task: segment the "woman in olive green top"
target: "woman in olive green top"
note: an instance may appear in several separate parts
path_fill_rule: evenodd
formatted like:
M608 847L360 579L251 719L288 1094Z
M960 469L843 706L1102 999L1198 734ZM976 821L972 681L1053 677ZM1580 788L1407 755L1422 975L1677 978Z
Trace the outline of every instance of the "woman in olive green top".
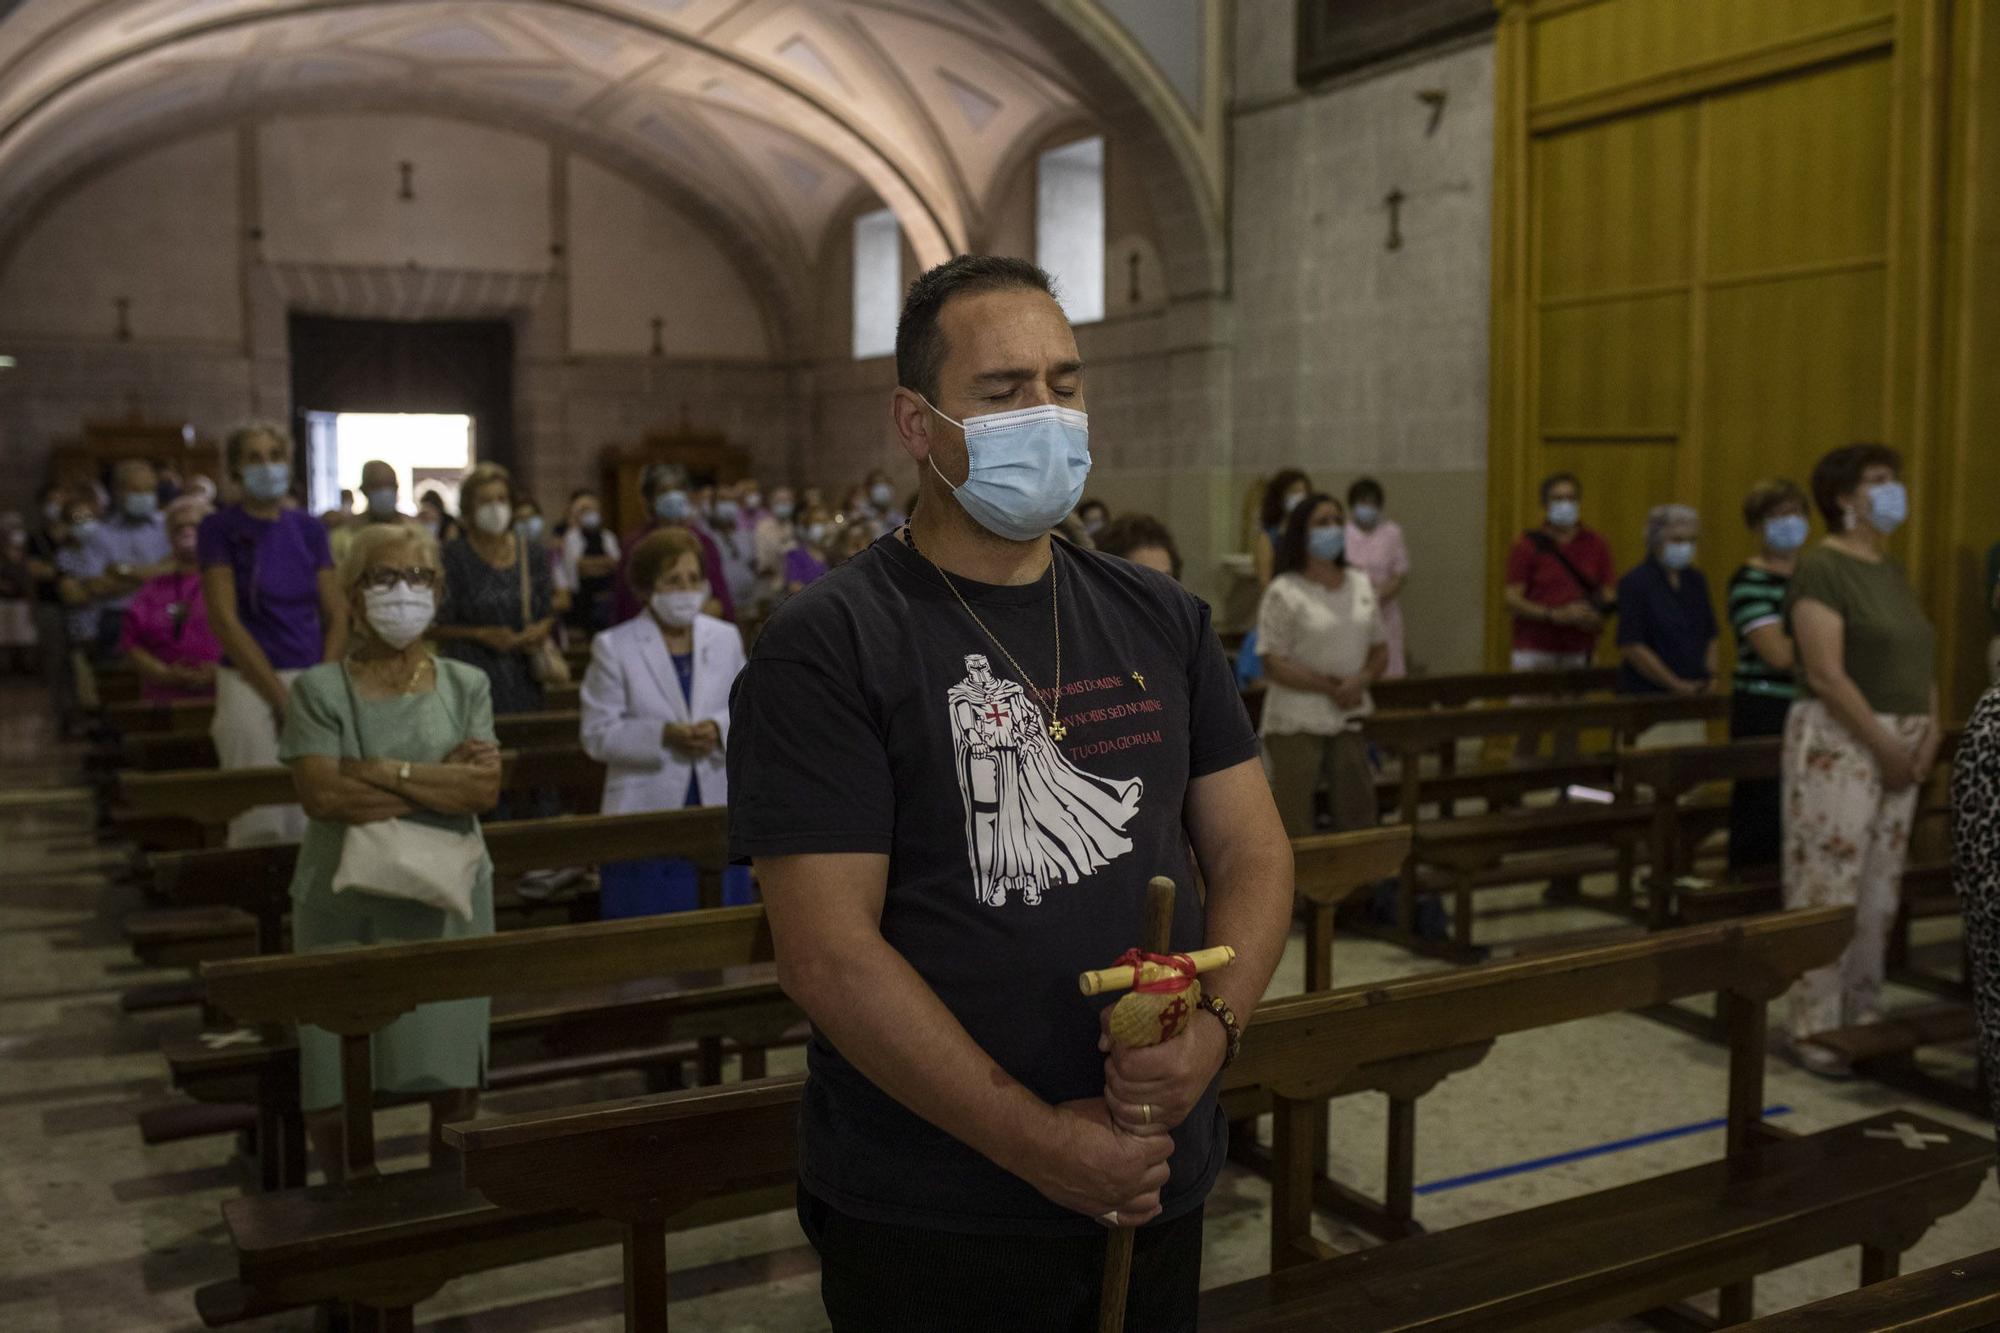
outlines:
M443 588L437 541L415 525L382 525L358 533L338 569L354 629L345 660L309 668L293 684L281 746L308 819L292 884L294 948L300 950L485 935L493 932L492 865L482 856L469 919L408 899L332 889L348 827L408 816L478 835L477 814L492 808L498 798L500 769L488 678L475 667L433 657L424 640ZM432 1159L441 1152L441 1125L473 1115L486 1064L489 1001L480 998L421 1006L374 1036L371 1052L376 1089L430 1095ZM299 1031L302 1095L309 1139L330 1181L344 1177L338 1038L322 1029L303 1025Z
M1888 934L1893 923L1917 793L1935 761L1940 740L1935 684L1935 637L1900 564L1886 554L1890 536L1907 516L1907 494L1898 479L1899 457L1883 445L1853 445L1825 456L1812 474L1813 498L1828 522L1830 535L1800 560L1789 590L1786 615L1798 656L1803 695L1790 711L1784 737L1784 895L1787 906L1852 905L1856 911L1855 937L1836 964L1804 974L1790 994L1789 1030L1796 1059L1812 1071L1843 1076L1847 1071L1838 1053L1809 1041L1816 1033L1877 1021Z

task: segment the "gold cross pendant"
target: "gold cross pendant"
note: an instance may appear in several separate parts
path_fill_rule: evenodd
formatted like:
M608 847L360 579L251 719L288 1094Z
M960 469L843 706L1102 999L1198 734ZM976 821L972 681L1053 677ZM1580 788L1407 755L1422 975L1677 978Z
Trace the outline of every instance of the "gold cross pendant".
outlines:
M1067 736L1067 726L1057 717L1052 722L1049 731L1051 738L1059 743Z

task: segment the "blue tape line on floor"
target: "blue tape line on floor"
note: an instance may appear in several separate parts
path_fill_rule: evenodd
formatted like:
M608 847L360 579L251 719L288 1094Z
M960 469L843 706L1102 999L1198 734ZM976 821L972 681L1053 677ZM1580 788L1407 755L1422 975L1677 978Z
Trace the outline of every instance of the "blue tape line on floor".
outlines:
M1594 1146L1418 1185L1413 1192L1419 1196L1429 1195L1643 1146L1724 1128L1727 1119L1716 1118L1609 1142ZM1774 1105L1763 1110L1762 1118L1769 1119L1789 1114L1792 1108L1785 1105Z

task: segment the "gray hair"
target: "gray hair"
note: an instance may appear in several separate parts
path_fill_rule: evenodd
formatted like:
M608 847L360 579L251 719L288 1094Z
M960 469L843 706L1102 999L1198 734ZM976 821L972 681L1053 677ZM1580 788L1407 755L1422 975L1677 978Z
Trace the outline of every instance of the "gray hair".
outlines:
M1684 523L1693 525L1699 531L1700 515L1696 509L1685 504L1669 503L1653 507L1648 513L1645 524L1645 547L1648 552L1657 550L1667 530L1671 527Z
M295 445L290 433L283 425L271 420L252 420L239 425L225 439L225 458L226 468L232 476L240 476L242 450L250 440L260 435L270 438L281 446L289 461L295 454Z

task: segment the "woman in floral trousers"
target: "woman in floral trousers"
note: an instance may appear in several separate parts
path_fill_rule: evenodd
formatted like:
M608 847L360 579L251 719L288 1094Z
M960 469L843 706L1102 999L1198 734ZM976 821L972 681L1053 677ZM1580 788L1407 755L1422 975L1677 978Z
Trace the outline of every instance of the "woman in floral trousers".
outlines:
M1814 470L1812 493L1828 524L1829 537L1802 558L1788 593L1787 618L1798 652L1803 694L1789 713L1783 742L1784 894L1787 907L1850 905L1856 910L1855 936L1836 964L1806 973L1791 989L1788 1022L1792 1053L1807 1070L1836 1077L1848 1074L1843 1056L1810 1040L1820 1033L1877 1020L1888 937L1894 920L1917 796L1935 761L1941 736L1935 686L1935 637L1900 564L1888 555L1889 538L1908 514L1895 451L1879 445L1854 445L1830 453Z

